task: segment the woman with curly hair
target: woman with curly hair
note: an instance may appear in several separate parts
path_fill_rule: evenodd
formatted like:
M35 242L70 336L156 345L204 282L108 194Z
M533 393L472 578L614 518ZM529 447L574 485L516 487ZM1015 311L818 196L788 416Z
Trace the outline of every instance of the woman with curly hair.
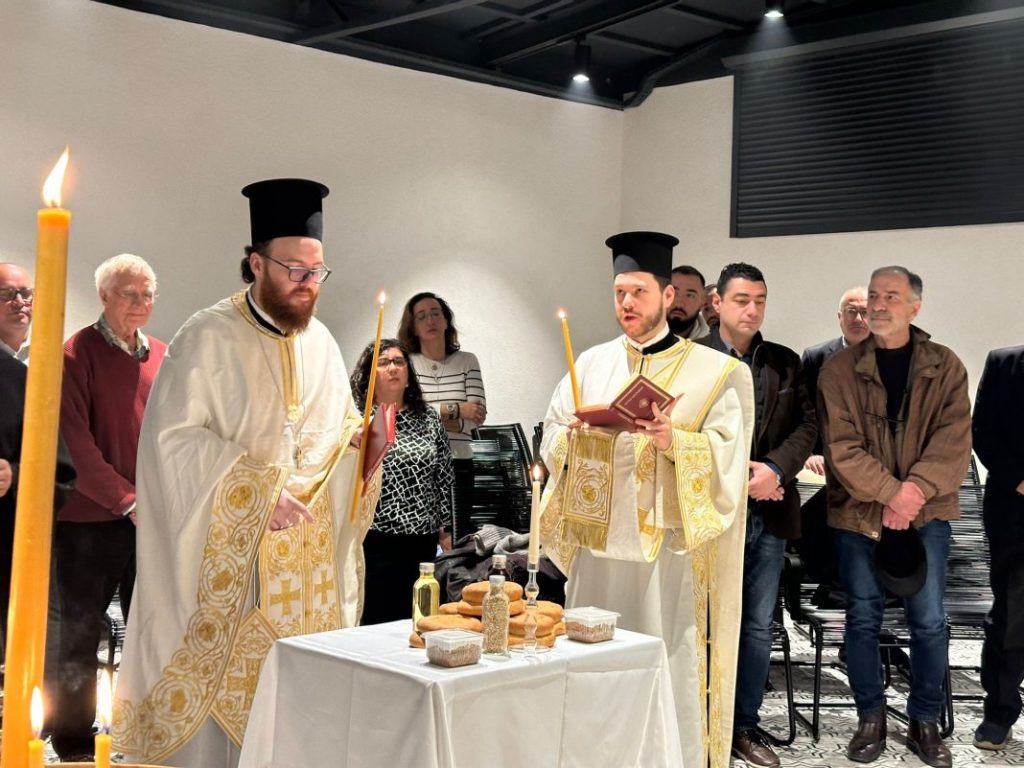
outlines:
M435 560L437 547L450 548L453 484L452 456L445 430L438 415L424 400L421 388L402 345L396 339L383 339L376 370L372 372L373 342L366 346L355 367L351 380L353 398L361 409L365 408L370 375L376 375L373 409L387 402L396 406L396 440L385 457L382 467L381 492L374 518L363 545L366 566L364 608L361 623L365 625L410 618L412 586L418 575L418 563Z

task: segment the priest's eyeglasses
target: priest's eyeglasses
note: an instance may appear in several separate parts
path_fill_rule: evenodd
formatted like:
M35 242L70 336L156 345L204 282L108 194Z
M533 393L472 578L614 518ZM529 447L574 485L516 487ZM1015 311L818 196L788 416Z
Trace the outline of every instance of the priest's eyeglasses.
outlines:
M312 269L301 267L293 267L279 261L268 255L260 253L259 255L283 267L288 270L289 280L293 282L300 283L304 282L308 279L317 284L321 284L325 282L331 273L331 269L323 267Z
M5 303L13 301L16 297L20 297L24 303L29 304L33 302L34 296L34 290L30 288L16 288L9 287L5 288L0 288L0 301Z

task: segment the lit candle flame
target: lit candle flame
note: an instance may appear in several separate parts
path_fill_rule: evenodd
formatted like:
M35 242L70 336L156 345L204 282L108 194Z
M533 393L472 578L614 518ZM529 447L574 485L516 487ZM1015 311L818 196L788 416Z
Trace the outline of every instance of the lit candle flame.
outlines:
M40 738L43 726L44 712L41 692L38 686L35 686L32 693L30 707L30 717L31 729L36 739Z
M69 157L69 149L67 146L44 183L43 192L43 202L49 207L61 207L61 189Z
M382 290L379 294L378 299L378 303L382 306L385 304L386 300L386 295L384 291Z
M532 466L532 477L535 482L540 482L542 478L542 472L540 464L537 463Z
M564 320L567 316L565 310L560 308L558 311L557 315L560 320Z
M97 694L97 714L101 727L101 731L105 733L109 732L111 721L111 702L112 698L111 681L109 671L103 670L99 684Z

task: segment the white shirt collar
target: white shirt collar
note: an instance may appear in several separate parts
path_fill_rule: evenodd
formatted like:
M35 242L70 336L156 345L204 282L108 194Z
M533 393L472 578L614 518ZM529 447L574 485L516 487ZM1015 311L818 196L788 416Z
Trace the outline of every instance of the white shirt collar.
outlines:
M0 351L9 355L19 361L27 365L29 354L29 341L26 337L26 341L16 350L12 348L0 339Z

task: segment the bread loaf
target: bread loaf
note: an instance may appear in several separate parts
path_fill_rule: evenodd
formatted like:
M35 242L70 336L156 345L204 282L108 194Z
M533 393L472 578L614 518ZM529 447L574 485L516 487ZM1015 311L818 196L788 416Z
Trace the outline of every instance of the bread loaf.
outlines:
M420 633L445 629L462 629L477 632L482 632L482 623L476 618L458 615L439 614L421 618L417 625L417 629Z
M482 605L483 599L489 591L490 586L488 581L481 581L472 583L463 588L462 595L463 601L478 606ZM505 591L511 601L520 600L523 595L523 587L517 583L506 581L504 584Z

